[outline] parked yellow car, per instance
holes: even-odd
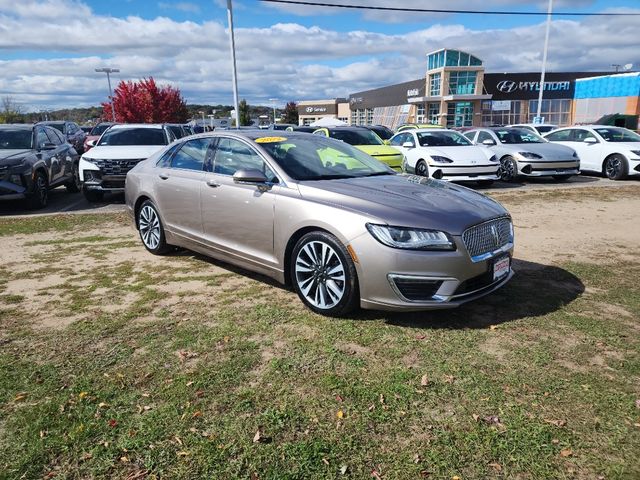
[[[317,135],[322,135],[340,140],[353,146],[382,162],[386,164],[395,170],[401,171],[403,159],[404,155],[396,148],[385,144],[379,136],[367,128],[354,126],[347,126],[343,127],[336,127],[320,128],[312,132]]]

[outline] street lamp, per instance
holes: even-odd
[[[118,69],[105,67],[103,68],[96,68],[95,71],[99,73],[106,73],[108,82],[109,94],[109,99],[111,104],[112,116],[112,121],[114,122],[116,121],[115,110],[113,101],[111,84],[110,79],[110,73],[118,73],[121,71]]]
[[[212,114],[208,114],[207,116],[210,120],[210,127],[212,131],[214,130],[213,119],[214,119],[214,115]]]
[[[206,130],[205,117],[205,113],[206,112],[202,111],[197,112],[201,115],[202,119],[202,123],[203,131]]]
[[[232,60],[232,76],[233,84],[234,106],[236,114],[236,128],[239,129],[239,105],[238,98],[237,75],[236,65],[235,46],[233,22],[232,0],[227,0],[227,13],[229,29],[230,44],[230,48]]]
[[[276,121],[276,103],[274,103],[278,100],[276,98],[272,98],[268,100],[273,103],[273,122],[275,125]]]
[[[548,6],[546,27],[544,47],[543,52],[543,56],[541,73],[541,77],[539,86],[539,90],[537,111],[536,118],[534,123],[542,123],[541,115],[542,109],[542,104],[546,69],[547,53],[548,49],[549,37],[551,23],[553,4],[553,0],[549,0]]]

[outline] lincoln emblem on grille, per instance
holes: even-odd
[[[490,226],[492,236],[495,243],[495,246],[498,247],[500,243],[500,240],[498,230],[495,224]]]

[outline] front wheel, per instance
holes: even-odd
[[[291,276],[294,287],[303,303],[314,312],[328,316],[338,316],[347,314],[357,308],[359,301],[359,293],[356,269],[350,255],[340,241],[334,236],[328,233],[319,231],[305,234],[296,244],[292,252],[291,265]]]
[[[517,170],[517,165],[515,161],[512,157],[508,156],[501,159],[501,164],[499,170],[499,175],[501,180],[507,182],[511,182],[515,181],[518,175]]]
[[[620,180],[626,178],[628,171],[628,166],[626,158],[620,155],[616,154],[607,158],[604,163],[604,172],[607,177],[612,180]]]
[[[48,203],[48,184],[47,179],[45,175],[42,171],[38,171],[35,176],[33,186],[33,190],[28,199],[28,204],[29,208],[34,209],[40,209],[46,207]]]
[[[140,237],[146,249],[150,252],[157,255],[161,255],[167,252],[172,248],[166,243],[164,229],[156,207],[151,201],[146,200],[141,206],[137,214],[137,221]]]
[[[419,160],[416,165],[415,171],[417,175],[428,177],[429,175],[428,167],[425,161],[423,160]]]
[[[72,169],[72,177],[68,183],[65,186],[68,192],[73,193],[78,193],[81,189],[81,183],[79,175],[79,168],[78,163],[74,163]]]

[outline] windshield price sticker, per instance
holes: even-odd
[[[285,141],[288,139],[284,137],[261,137],[261,138],[254,139],[256,143],[272,143]]]

